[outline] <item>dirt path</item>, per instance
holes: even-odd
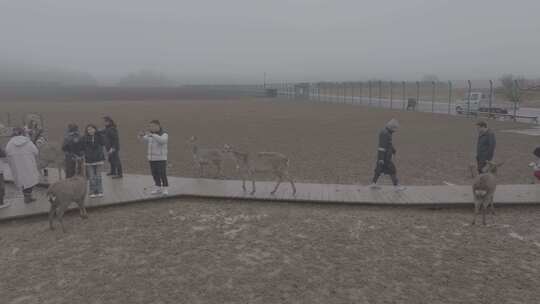
[[[540,215],[537,208],[499,209],[495,219],[489,218],[489,226],[470,227],[471,210],[437,210],[289,204],[187,201],[169,201],[95,210],[90,213],[90,219],[84,222],[72,215],[67,217],[68,234],[48,231],[45,217],[0,224],[0,297],[5,304],[54,303],[371,303],[535,303],[540,296]]]

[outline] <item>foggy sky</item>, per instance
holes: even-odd
[[[89,72],[102,81],[108,81],[142,69],[149,69],[168,74],[185,83],[203,83],[262,82],[263,72],[267,72],[269,81],[363,80],[373,78],[400,80],[420,79],[424,74],[436,74],[441,79],[480,79],[497,78],[506,72],[529,77],[540,77],[540,1],[536,0],[396,0],[374,1],[352,0],[60,0],[0,0],[0,62],[36,64]]]

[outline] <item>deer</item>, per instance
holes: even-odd
[[[275,152],[257,152],[253,158],[247,153],[238,151],[230,145],[225,145],[223,150],[231,156],[235,162],[237,171],[240,172],[242,180],[242,189],[247,192],[246,184],[246,180],[250,179],[252,183],[252,190],[250,194],[254,195],[256,191],[255,174],[272,174],[278,179],[277,183],[271,193],[271,195],[275,195],[276,192],[283,180],[287,180],[291,185],[293,191],[293,195],[296,195],[296,187],[294,181],[290,176],[289,171],[289,158],[281,153]]]
[[[216,177],[219,178],[223,178],[222,167],[223,162],[225,157],[223,150],[218,148],[203,148],[199,147],[198,143],[198,139],[196,136],[192,136],[188,142],[188,144],[191,148],[193,159],[199,170],[199,177],[203,177],[204,173],[204,170],[207,165],[215,165],[217,174]]]
[[[502,163],[496,163],[492,161],[488,161],[480,174],[476,174],[472,187],[474,199],[474,215],[472,225],[476,225],[476,218],[481,208],[482,212],[482,217],[483,225],[486,225],[486,213],[489,206],[492,213],[495,214],[494,207],[494,196],[497,185],[496,176],[498,168],[504,164]]]
[[[51,205],[49,213],[49,226],[51,230],[55,230],[53,223],[55,217],[60,222],[63,232],[66,232],[63,221],[63,217],[65,212],[74,201],[78,206],[81,219],[86,219],[88,218],[85,206],[85,201],[87,194],[87,179],[85,175],[85,166],[83,157],[76,157],[77,173],[75,176],[66,179],[60,180],[50,185],[46,194]]]

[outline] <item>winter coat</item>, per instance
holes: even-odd
[[[7,156],[3,148],[0,147],[0,174],[4,174],[4,172],[6,168],[7,164]]]
[[[164,132],[159,133],[153,133],[146,135],[142,136],[142,140],[144,140],[147,144],[147,159],[150,161],[162,161],[167,160],[168,152],[168,134]]]
[[[8,162],[10,167],[13,180],[18,187],[25,189],[33,187],[39,183],[39,172],[38,172],[36,159],[39,153],[37,148],[27,136],[16,136],[10,139],[6,147],[6,151]]]
[[[88,135],[88,134],[84,136],[82,140],[84,148],[84,152],[85,160],[87,165],[99,164],[103,163],[105,159],[104,150],[104,140],[102,136],[97,132],[96,135],[92,136]]]
[[[116,126],[108,126],[103,131],[102,130],[105,141],[105,147],[107,151],[110,151],[110,149],[114,149],[115,151],[119,151],[120,149],[120,145],[119,134],[117,129]]]
[[[490,130],[488,130],[479,135],[477,145],[477,161],[488,161],[493,160],[495,150],[496,146],[496,141],[495,134]]]
[[[65,137],[63,142],[62,149],[64,152],[66,156],[66,158],[74,159],[77,155],[79,157],[83,155],[84,155],[84,146],[82,138],[79,133],[80,132],[69,132]]]
[[[392,138],[393,132],[389,130],[389,129],[385,127],[379,134],[379,143],[377,151],[377,161],[382,161],[386,162],[391,160],[394,153],[395,154],[396,153],[396,149],[394,147],[392,142]]]

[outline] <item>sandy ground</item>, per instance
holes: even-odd
[[[38,112],[44,115],[50,140],[60,142],[66,125],[73,121],[85,126],[88,122],[101,123],[100,118],[106,114],[116,119],[119,125],[122,139],[122,157],[126,170],[131,173],[148,173],[144,145],[136,140],[136,135],[152,119],[160,119],[170,135],[170,174],[184,176],[197,176],[190,150],[186,142],[193,134],[198,136],[203,147],[221,147],[225,144],[231,144],[242,150],[251,152],[264,151],[282,152],[290,157],[292,174],[299,181],[333,183],[369,183],[374,168],[378,132],[390,118],[397,117],[403,127],[394,140],[398,153],[396,159],[399,174],[404,184],[441,184],[445,181],[457,184],[470,183],[467,167],[474,158],[476,131],[473,120],[426,113],[412,113],[348,105],[304,103],[287,100],[281,102],[257,101],[245,99],[237,101],[178,101],[119,102],[2,103],[2,111],[11,112],[12,120],[27,112]],[[500,173],[500,183],[530,183],[531,172],[527,165],[533,159],[532,150],[539,144],[536,137],[498,132],[497,159],[507,161]],[[493,122],[493,129],[498,130],[527,127],[520,124]],[[237,177],[230,160],[226,165],[226,175],[230,178]]]
[[[66,234],[48,231],[45,218],[35,218],[0,224],[0,297],[5,304],[116,303],[537,303],[540,293],[540,213],[537,208],[499,209],[495,218],[489,217],[489,226],[470,226],[471,210],[454,209],[442,210],[289,204],[284,203],[172,201],[91,210],[89,220],[83,221],[72,214],[65,219],[70,231]]]

